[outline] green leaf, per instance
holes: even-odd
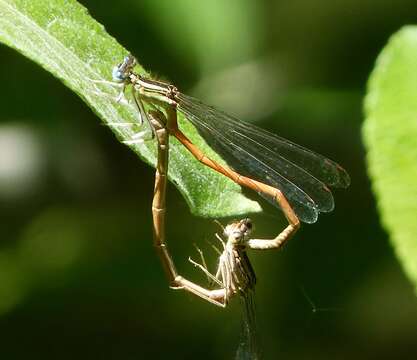
[[[139,130],[137,113],[132,105],[121,105],[112,100],[116,98],[118,90],[109,85],[97,84],[90,79],[111,81],[111,71],[114,65],[118,64],[128,52],[113,38],[107,34],[103,26],[90,17],[86,9],[74,0],[0,0],[0,41],[17,50],[40,65],[62,81],[68,87],[78,94],[111,129],[121,141],[130,140]],[[194,214],[209,217],[222,217],[260,211],[259,204],[244,197],[239,186],[198,163],[175,139],[171,144],[169,177],[183,194]],[[141,144],[129,145],[143,160],[155,166],[156,145],[152,140]],[[204,142],[193,127],[186,121],[180,121],[180,125],[184,132],[204,151],[217,160],[221,160]],[[126,127],[114,125],[122,123],[134,123],[134,126]],[[142,68],[137,68],[139,73],[146,74]]]
[[[405,271],[414,284],[417,293],[417,26],[407,26],[393,36],[378,58],[375,68],[369,80],[368,91],[365,102],[366,119],[363,130],[363,135],[367,150],[367,157],[373,189],[377,198],[379,210],[384,225],[389,234],[396,253],[402,264]]]

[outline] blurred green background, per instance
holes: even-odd
[[[335,191],[336,210],[320,217],[317,224],[304,226],[283,251],[256,253],[251,256],[259,280],[256,295],[258,328],[264,359],[371,359],[417,359],[417,308],[413,288],[404,275],[378,219],[375,202],[366,173],[365,154],[361,140],[362,102],[367,80],[377,55],[394,31],[417,20],[417,4],[412,0],[386,1],[297,1],[249,0],[214,1],[124,0],[105,4],[97,0],[83,0],[91,15],[139,59],[140,63],[157,76],[169,79],[185,92],[326,155],[343,165],[351,175],[352,185],[347,191]],[[142,359],[146,358],[231,359],[239,341],[240,313],[238,300],[224,311],[182,292],[169,289],[152,245],[150,204],[152,197],[154,170],[143,163],[111,133],[76,95],[38,66],[11,49],[0,46],[1,109],[0,118],[0,354],[3,359]],[[215,265],[215,256],[209,244],[218,228],[211,220],[193,217],[176,189],[170,184],[168,198],[168,240],[180,273],[203,282],[187,259],[190,254],[196,257],[193,243],[198,243]],[[275,235],[284,224],[281,213],[262,202],[265,212],[253,216],[259,238]]]

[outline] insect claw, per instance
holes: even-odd
[[[196,262],[190,257],[188,257],[188,261],[196,267],[198,267],[201,265]]]
[[[170,286],[171,289],[175,290],[179,290],[184,289],[184,286]]]

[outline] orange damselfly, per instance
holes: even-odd
[[[243,122],[227,114],[192,97],[182,94],[174,85],[144,77],[134,72],[136,61],[130,53],[122,62],[113,68],[113,80],[122,86],[121,98],[127,86],[131,85],[133,98],[138,109],[141,121],[146,120],[151,124],[144,103],[164,109],[166,116],[166,128],[169,134],[175,137],[203,164],[228,177],[240,185],[253,189],[274,205],[282,209],[289,224],[276,238],[276,247],[286,241],[298,229],[300,222],[315,223],[319,213],[332,211],[334,207],[334,199],[329,187],[346,188],[350,183],[350,177],[342,167],[328,158],[251,124]],[[206,141],[227,163],[230,167],[221,165],[208,157],[179,129],[177,119],[177,111],[181,112],[196,128],[200,134]]]

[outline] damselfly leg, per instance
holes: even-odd
[[[166,121],[165,115],[161,112],[156,110],[150,110],[148,116],[154,128],[158,145],[158,153],[156,169],[154,196],[152,205],[153,221],[154,244],[163,266],[171,287],[177,289],[183,289],[219,306],[226,306],[231,296],[244,289],[253,287],[255,282],[255,276],[245,253],[241,252],[241,248],[245,252],[245,244],[251,229],[251,223],[247,219],[229,225],[225,228],[224,232],[227,237],[223,252],[220,257],[219,266],[216,276],[208,275],[219,285],[218,289],[210,290],[186,279],[178,274],[166,243],[165,234],[166,194],[167,176],[169,156],[169,136],[165,127]],[[205,268],[198,264],[201,269]],[[207,270],[206,275],[210,274]]]

